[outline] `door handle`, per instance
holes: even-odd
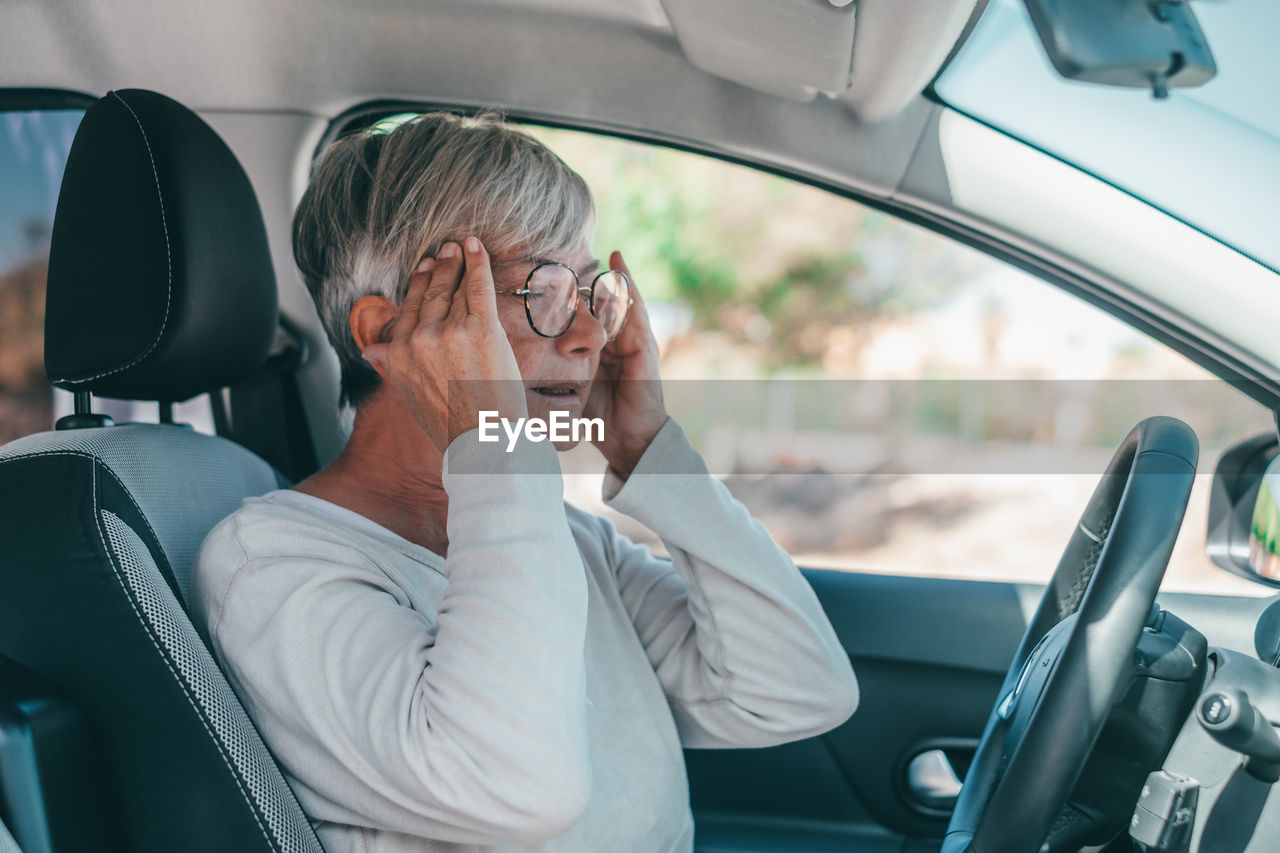
[[[945,752],[941,749],[932,749],[914,756],[907,768],[907,786],[910,794],[918,804],[930,809],[949,812],[954,806],[963,786]]]

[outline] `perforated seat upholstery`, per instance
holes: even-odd
[[[206,533],[244,499],[284,485],[270,465],[235,443],[171,424],[131,424],[40,433],[0,449],[0,655],[45,679],[82,708],[96,731],[107,775],[102,793],[118,816],[124,849],[136,851],[320,851],[322,845],[183,607],[194,558]],[[221,140],[196,115],[161,95],[135,90],[110,93],[88,112],[73,146],[55,220],[47,314],[46,365],[56,385],[123,398],[175,401],[237,381],[264,361],[276,323],[275,287],[260,213],[247,178]]]

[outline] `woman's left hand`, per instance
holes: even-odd
[[[623,270],[631,281],[632,304],[622,330],[616,339],[606,344],[601,352],[599,364],[584,411],[585,417],[600,417],[604,420],[603,440],[595,442],[612,469],[623,479],[627,478],[667,418],[660,381],[658,347],[650,326],[645,304],[620,252],[615,250],[610,257],[609,268]]]

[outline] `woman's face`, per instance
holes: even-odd
[[[589,286],[599,271],[599,263],[584,241],[562,257],[528,258],[518,251],[492,257],[492,265],[499,319],[508,338],[524,383],[529,417],[547,419],[551,411],[565,411],[570,418],[580,417],[599,363],[600,353],[606,342],[606,333],[597,319],[590,313],[585,295],[580,299],[577,312],[568,331],[555,338],[543,337],[531,328],[526,315],[523,296],[513,293],[523,288],[530,273],[539,263],[552,261],[564,264],[577,272],[581,286]],[[557,449],[565,449],[573,443],[556,442]]]

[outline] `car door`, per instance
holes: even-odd
[[[1271,427],[1268,410],[1172,350],[1044,282],[944,238],[843,198],[701,157],[562,131],[537,131],[596,187],[601,212],[597,254],[623,246],[660,334],[667,405],[701,449],[709,467],[797,559],[848,652],[860,684],[860,706],[848,722],[821,736],[765,750],[686,750],[699,850],[720,852],[788,849],[895,851],[934,848],[1026,624],[1084,505],[1121,438],[1142,418],[1162,413],[1185,419],[1201,436],[1200,472],[1160,602],[1220,645],[1252,651],[1251,626],[1266,602],[1265,591],[1217,571],[1203,554],[1210,472],[1227,443]],[[565,463],[569,498],[601,513],[590,449]],[[619,516],[620,530],[661,550],[657,537]]]
[[[852,660],[862,693],[859,708],[848,722],[823,736],[764,750],[686,750],[699,851],[722,853],[773,850],[854,851],[872,853],[935,849],[947,823],[947,775],[930,755],[939,751],[960,779],[994,704],[1007,666],[1043,587],[1031,584],[890,576],[828,570],[805,571]],[[1252,654],[1252,625],[1273,598],[1164,592],[1158,601],[1219,645]]]

